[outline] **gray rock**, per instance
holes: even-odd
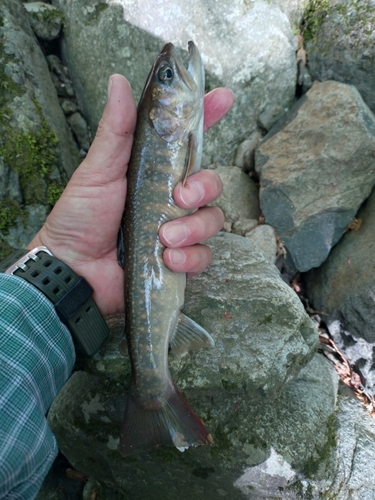
[[[255,162],[255,150],[257,146],[261,139],[261,135],[259,131],[254,131],[249,138],[244,141],[239,145],[236,153],[235,160],[234,164],[242,169],[246,172],[254,172]]]
[[[283,115],[285,110],[279,105],[268,105],[265,109],[259,116],[259,122],[260,126],[268,132],[276,122]]]
[[[336,345],[344,355],[354,369],[355,373],[359,375],[361,384],[366,396],[375,397],[375,366],[374,362],[375,342],[370,342],[346,330],[341,321],[332,319],[332,317],[325,317],[325,322],[329,332]]]
[[[25,206],[22,216],[17,218],[13,227],[10,227],[5,237],[4,238],[10,246],[16,249],[19,248],[25,248],[44,223],[47,217],[49,210],[48,206],[41,204],[31,204]]]
[[[20,2],[15,0],[3,0],[0,5],[0,73],[1,89],[0,112],[0,156],[1,160],[0,195],[0,240],[8,245],[15,244],[22,247],[25,241],[29,242],[42,223],[40,216],[45,215],[56,200],[56,193],[62,190],[64,182],[73,172],[79,161],[78,151],[67,125],[53,86],[45,59],[32,31],[25,11]],[[36,207],[38,216],[31,215]],[[34,222],[29,226],[30,216]]]
[[[77,104],[72,101],[68,99],[61,99],[60,102],[61,107],[64,112],[64,114],[69,116],[79,110]]]
[[[311,75],[309,70],[306,65],[300,64],[299,63],[298,72],[298,76],[297,83],[300,89],[301,93],[301,95],[305,94],[312,86],[313,84]]]
[[[37,37],[43,40],[49,41],[58,37],[62,27],[63,21],[63,15],[61,11],[55,7],[47,3],[38,1],[36,2],[29,2],[23,4],[27,12],[32,29]]]
[[[374,367],[375,360],[371,344],[375,344],[375,322],[374,315],[375,277],[373,271],[375,267],[374,240],[375,228],[375,191],[371,195],[359,212],[357,218],[363,220],[359,230],[347,232],[340,243],[334,248],[326,262],[319,268],[308,273],[306,277],[308,296],[315,309],[329,315],[325,319],[328,324],[336,320],[340,322],[340,328],[335,339],[345,350],[348,357],[358,368],[363,375],[369,389],[375,394],[375,374]]]
[[[205,273],[189,281],[184,311],[212,333],[216,342],[216,347],[169,359],[171,372],[179,388],[213,434],[214,446],[196,448],[183,453],[168,447],[157,448],[122,459],[117,452],[119,431],[130,374],[129,361],[118,354],[118,344],[123,332],[122,321],[112,320],[111,337],[101,352],[86,363],[87,370],[74,373],[49,410],[49,422],[63,452],[76,468],[132,498],[147,498],[151,490],[156,500],[178,498],[185,500],[194,497],[212,499],[225,495],[232,499],[243,498],[241,491],[233,485],[247,467],[263,462],[269,455],[271,447],[301,468],[308,461],[318,442],[325,440],[326,430],[324,424],[333,412],[336,389],[327,360],[319,357],[301,371],[312,356],[317,343],[316,330],[293,291],[280,280],[276,269],[245,238],[225,233],[211,240],[215,257],[212,265]]]
[[[88,151],[90,147],[90,139],[88,127],[86,122],[80,112],[75,112],[67,118],[67,120],[73,132],[79,146],[81,150]]]
[[[375,62],[373,56],[375,48],[375,6],[373,2],[366,0],[351,1],[345,0],[330,0],[327,2],[315,3],[316,12],[311,13],[311,25],[307,34],[308,41],[307,46],[309,66],[313,79],[322,81],[329,80],[334,80],[356,86],[368,106],[375,113],[375,95],[374,91],[375,71]]]
[[[0,180],[1,178],[0,187],[0,202],[8,198],[20,203],[22,202],[22,196],[19,181],[19,176],[17,172],[6,167],[1,156],[0,159]]]
[[[345,229],[354,217],[361,203],[368,197],[375,182],[375,158],[374,154],[375,118],[354,87],[335,82],[314,83],[316,84],[296,104],[288,115],[274,127],[261,143],[256,155],[256,168],[260,175],[260,203],[266,222],[274,227],[298,270],[305,271],[318,266],[326,259],[331,249],[341,237]]]
[[[210,205],[217,206],[221,208],[224,214],[226,222],[232,223],[241,219],[258,219],[260,215],[259,200],[258,190],[253,180],[246,174],[237,167],[221,166],[216,169],[223,183],[223,191],[220,197]]]
[[[256,498],[292,498],[302,470],[324,464],[322,453],[334,452],[332,429],[337,424],[334,412],[337,387],[337,376],[325,359],[318,354],[286,388],[279,398],[264,401],[264,405],[253,405],[237,397],[230,403],[235,405],[234,414],[222,429],[220,450],[217,444],[209,448],[197,448],[182,455],[173,449],[163,448],[125,460],[120,458],[116,449],[118,441],[112,433],[116,431],[116,425],[110,419],[121,418],[114,406],[114,399],[119,396],[113,392],[114,381],[107,379],[101,391],[101,379],[81,371],[75,373],[50,410],[49,421],[58,437],[59,444],[77,469],[93,474],[87,493],[100,482],[108,498],[123,498],[120,493],[135,500],[149,497],[152,490],[154,500],[179,498],[186,500],[193,496],[215,500],[223,496],[233,499]],[[233,441],[235,430],[240,425],[244,426],[243,442]],[[108,488],[116,487],[118,496]],[[104,366],[98,365],[103,375]]]
[[[271,454],[265,461],[257,466],[245,469],[244,474],[235,482],[235,486],[243,492],[245,498],[258,500],[271,498],[276,499],[297,499],[295,491],[288,491],[287,486],[294,483],[297,478],[297,474],[286,460],[281,455],[277,454],[273,448],[271,448]]]
[[[52,54],[47,56],[47,61],[51,72],[51,76],[54,83],[57,94],[61,97],[75,97],[73,86],[68,74],[68,67],[64,66],[58,56]]]
[[[98,0],[86,0],[79,2],[72,0],[54,0],[53,4],[62,9],[66,20],[63,48],[64,56],[69,66],[79,104],[91,130],[95,132],[105,103],[108,78],[114,71],[123,74],[130,80],[137,101],[152,64],[165,42],[173,42],[182,52],[186,52],[188,39],[195,40],[202,54],[207,76],[206,89],[224,85],[230,87],[236,95],[234,110],[213,129],[206,134],[203,164],[207,165],[221,158],[227,165],[233,161],[238,144],[257,128],[257,118],[269,106],[276,105],[285,110],[293,103],[296,77],[295,52],[295,40],[287,17],[275,3],[258,0],[245,3],[241,0],[217,2],[213,0],[173,0],[167,3],[162,0],[146,3],[141,0],[110,1],[108,5]]]
[[[373,416],[369,415],[366,410],[354,396],[350,389],[340,384],[336,415],[336,421],[333,428],[335,445],[325,462],[331,467],[329,473],[326,478],[322,478],[310,482],[311,490],[319,493],[312,498],[334,498],[340,500],[372,500],[375,496],[375,490],[372,474],[366,471],[372,471],[375,465],[375,422]]]
[[[251,231],[246,234],[246,238],[247,238],[255,244],[257,248],[263,252],[268,260],[274,265],[276,261],[277,247],[276,235],[274,229],[270,226],[266,224],[261,224],[256,227]]]
[[[284,13],[287,15],[290,21],[292,27],[296,30],[300,29],[301,23],[304,13],[305,9],[309,6],[309,0],[276,0],[276,2]]]
[[[258,220],[254,219],[242,219],[242,218],[232,224],[232,232],[239,235],[244,236],[255,228],[258,224]]]
[[[315,456],[304,465],[303,474],[289,463],[283,455],[271,448],[271,455],[264,463],[245,469],[243,476],[234,483],[244,492],[244,498],[252,500],[276,498],[320,500],[324,498],[334,498],[338,500],[373,500],[375,493],[372,474],[363,473],[372,469],[375,465],[375,422],[373,416],[366,414],[366,410],[354,396],[350,389],[340,384],[335,412],[331,415],[327,430],[326,440],[317,445]],[[290,384],[291,391],[306,372],[305,383],[315,376],[315,384],[320,377],[327,377],[328,372],[319,372],[319,363],[310,363],[301,373],[295,382]],[[298,434],[298,418],[296,429]]]

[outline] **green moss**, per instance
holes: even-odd
[[[4,235],[8,234],[9,230],[15,223],[18,217],[23,217],[24,213],[22,208],[20,204],[15,200],[10,199],[9,197],[4,200],[0,201],[0,229]]]
[[[274,316],[272,315],[274,314],[269,314],[265,316],[261,318],[262,319],[258,321],[258,325],[268,325],[273,323]]]
[[[64,189],[64,186],[55,182],[53,182],[47,186],[47,200],[48,204],[53,205],[57,202],[61,195]]]
[[[13,111],[9,103],[15,103],[15,99],[21,100],[25,99],[26,88],[18,84],[7,73],[10,64],[16,65],[22,64],[17,57],[12,54],[8,54],[5,50],[7,39],[2,33],[3,20],[0,15],[0,154],[5,166],[17,172],[22,198],[22,203],[8,198],[0,201],[0,231],[4,237],[9,233],[9,229],[15,225],[17,219],[21,218],[21,221],[26,222],[26,215],[25,205],[39,203],[53,205],[61,194],[65,184],[50,180],[51,174],[60,166],[56,147],[58,143],[57,136],[48,124],[44,116],[40,104],[34,95],[32,99],[35,111],[35,121],[39,126],[36,131],[18,130],[14,125]],[[8,254],[10,249],[3,249],[2,254]]]
[[[62,25],[65,24],[65,18],[64,13],[60,10],[56,8],[53,9],[46,7],[37,12],[29,12],[27,16],[32,17],[38,20],[43,20],[47,22],[54,22],[56,21],[61,23]]]
[[[4,112],[3,109],[9,101],[10,97],[14,97],[23,95],[27,91],[23,87],[14,82],[12,78],[5,72],[6,64],[9,62],[13,61],[17,62],[17,60],[8,55],[5,51],[6,38],[0,33],[0,127],[1,125],[1,119]],[[0,28],[4,27],[3,26],[3,19],[0,15]]]
[[[295,493],[297,499],[306,500],[313,500],[314,496],[313,495],[313,488],[311,484],[308,484],[306,488],[301,481],[302,480],[297,479],[297,480],[290,484],[286,487],[285,488],[281,488],[281,492],[286,491]]]
[[[311,478],[317,473],[321,465],[327,461],[336,445],[337,421],[336,415],[334,412],[328,419],[327,424],[326,441],[320,446],[316,445],[315,449],[315,453],[308,459],[304,466],[302,470],[303,473],[306,477]]]
[[[42,124],[41,128],[36,132],[22,132],[15,129],[3,122],[2,132],[3,138],[3,144],[0,148],[0,155],[3,157],[5,164],[18,173],[21,190],[23,198],[25,204],[38,203],[45,203],[47,198],[47,185],[45,180],[51,173],[53,169],[57,166],[58,160],[56,151],[53,147],[58,143],[57,138],[53,131],[49,128],[44,118],[41,116]],[[37,111],[40,111],[36,105]]]
[[[0,117],[0,125],[2,129],[3,144],[0,148],[0,156],[2,156],[6,165],[18,173],[21,190],[23,198],[25,204],[38,203],[45,203],[47,198],[47,184],[45,179],[51,174],[53,170],[58,164],[58,160],[55,147],[58,142],[56,135],[49,127],[41,112],[39,103],[35,102],[36,111],[39,115],[41,120],[41,128],[36,132],[25,132],[14,129],[5,120]]]
[[[233,444],[228,434],[232,433],[230,430],[226,431],[219,426],[214,433],[214,444],[208,448],[211,455],[216,457],[225,455],[227,450],[232,448]]]
[[[320,27],[324,20],[327,15],[330,8],[330,0],[310,0],[305,10],[302,21],[302,27],[301,32],[304,38],[305,42],[315,39],[317,33]]]
[[[164,446],[159,447],[154,449],[154,453],[158,458],[161,462],[168,463],[176,463],[176,459],[178,459],[179,458],[177,454],[177,453],[181,453],[174,448],[169,447],[165,446]]]
[[[373,41],[370,36],[373,31],[371,24],[375,22],[375,14],[374,9],[369,2],[354,0],[343,1],[336,3],[331,0],[310,0],[303,15],[301,32],[305,42],[319,40],[320,47],[324,40],[323,36],[319,32],[321,26],[327,16],[335,17],[335,24],[341,28],[336,31],[336,35],[342,37],[344,34],[350,36],[354,45],[358,44],[363,45],[373,45]]]

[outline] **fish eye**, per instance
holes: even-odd
[[[163,66],[159,69],[158,74],[158,76],[159,80],[165,83],[169,83],[172,80],[173,76],[173,71],[171,67],[169,66]]]

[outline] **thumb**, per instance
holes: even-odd
[[[85,159],[75,173],[74,177],[79,177],[80,183],[84,185],[103,185],[124,178],[130,157],[134,131],[136,123],[136,106],[132,90],[128,81],[123,75],[115,74],[109,78],[108,87],[108,98],[95,138]]]

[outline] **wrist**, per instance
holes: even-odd
[[[69,329],[79,349],[86,355],[92,355],[97,351],[108,336],[108,328],[92,297],[93,289],[83,277],[78,275],[69,267],[51,253],[49,249],[44,246],[40,246],[30,250],[17,250],[0,263],[0,271],[20,277],[34,286],[48,298],[52,303],[59,318]]]

